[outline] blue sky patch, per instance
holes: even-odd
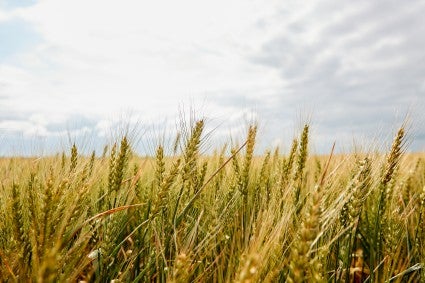
[[[9,21],[0,23],[0,63],[5,62],[16,54],[30,49],[36,45],[41,42],[41,37],[37,33],[29,24],[24,21],[20,20],[13,20]]]
[[[11,10],[16,8],[27,7],[35,4],[38,2],[35,0],[0,0],[0,9],[1,9]]]

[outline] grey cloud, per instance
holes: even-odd
[[[28,117],[29,116],[24,113],[20,113],[15,111],[8,110],[7,107],[0,112],[0,122],[7,121],[23,121],[27,120]],[[2,100],[0,96],[0,101]],[[1,101],[0,103],[1,105]]]
[[[291,7],[278,10],[272,18],[261,19],[255,23],[255,27],[266,32],[269,28],[275,36],[264,43],[259,51],[244,58],[255,66],[266,67],[276,71],[284,83],[281,89],[272,90],[275,103],[269,103],[259,95],[255,96],[257,90],[250,90],[249,96],[243,90],[227,89],[202,93],[208,102],[224,107],[253,109],[259,113],[260,125],[263,125],[265,136],[258,136],[268,147],[275,138],[282,138],[285,143],[291,142],[294,125],[301,121],[297,121],[304,106],[311,112],[313,131],[318,137],[317,151],[322,152],[328,151],[335,137],[376,137],[377,131],[384,127],[391,134],[395,124],[400,123],[407,112],[413,111],[418,121],[413,121],[414,141],[411,146],[412,150],[424,149],[425,141],[425,116],[416,115],[425,108],[425,19],[425,3],[421,1],[348,1],[329,1],[322,1],[298,15]],[[96,118],[75,115],[62,123],[50,121],[45,128],[52,133],[68,130],[76,130],[86,127],[94,130],[98,122]],[[178,52],[195,52],[193,56],[222,56],[221,51],[192,44],[189,49]],[[152,135],[147,134],[143,139],[145,144],[151,144],[150,137],[161,136],[164,126],[162,120],[142,127],[154,128]],[[26,120],[27,116],[15,113],[1,112],[0,120]],[[308,34],[312,29],[317,30],[318,34],[313,42]],[[172,62],[177,53],[171,53],[163,60]],[[236,128],[241,121],[231,121],[227,126]],[[215,113],[208,113],[214,118]],[[149,146],[149,154],[153,151]],[[0,90],[5,87],[0,84]],[[345,141],[338,141],[339,145]]]
[[[81,115],[72,115],[65,120],[67,121],[56,122],[58,121],[51,121],[47,124],[46,129],[50,132],[61,132],[65,130],[70,131],[78,130],[83,128],[86,127],[91,128],[95,128],[96,124],[98,123],[97,119],[91,118]]]
[[[97,120],[93,118],[89,118],[83,115],[73,115],[69,117],[64,121],[48,120],[40,123],[31,119],[32,117],[37,116],[36,112],[21,113],[19,112],[5,110],[0,115],[0,123],[6,123],[21,124],[23,128],[17,129],[0,128],[0,155],[24,155],[28,156],[35,155],[50,154],[62,151],[67,151],[69,147],[69,142],[76,142],[81,145],[81,149],[89,152],[93,149],[100,150],[106,140],[99,138],[94,130]],[[41,133],[36,132],[38,128],[42,129]],[[91,129],[91,133],[87,129]]]
[[[226,107],[232,106],[254,105],[261,99],[259,98],[252,98],[248,97],[241,91],[236,90],[232,89],[223,89],[223,90],[212,92],[204,92],[204,97],[209,101],[214,101],[215,105]]]
[[[287,82],[287,86],[276,93],[281,105],[287,107],[308,103],[313,105],[314,110],[313,118],[318,120],[318,130],[324,132],[338,131],[343,133],[372,135],[379,125],[391,126],[396,120],[397,110],[402,116],[409,111],[422,111],[411,106],[424,105],[425,95],[423,86],[425,74],[425,38],[421,35],[425,33],[425,4],[421,1],[411,1],[408,6],[403,1],[377,2],[364,1],[356,2],[340,1],[336,4],[328,1],[329,5],[323,5],[311,10],[307,17],[286,23],[287,15],[282,15],[281,20],[283,24],[279,35],[265,43],[260,51],[249,58],[252,63],[270,67],[278,70],[282,79]],[[423,123],[416,123],[415,128],[416,133],[412,149],[418,149],[425,141],[423,134],[425,127]],[[304,33],[313,28],[317,22],[319,35],[315,42],[306,42]],[[338,21],[326,20],[337,14],[341,9],[344,13]],[[347,65],[347,59],[353,61],[354,65]],[[270,111],[276,114],[279,118],[279,111]]]

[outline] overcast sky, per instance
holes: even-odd
[[[147,141],[173,129],[180,111],[193,109],[199,117],[205,117],[210,128],[219,127],[211,133],[218,140],[241,134],[248,121],[256,119],[260,127],[260,147],[279,145],[286,149],[302,122],[310,119],[312,124],[312,151],[327,152],[336,139],[338,149],[349,150],[353,144],[369,144],[376,140],[391,142],[391,136],[409,113],[411,150],[425,150],[425,1],[357,1],[221,0],[209,1],[71,0],[0,0],[0,154],[34,154],[51,152],[73,140],[88,146],[98,147],[109,136],[121,119],[137,123],[145,144],[140,146],[139,151],[149,151],[150,145]]]

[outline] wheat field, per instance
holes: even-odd
[[[305,125],[286,153],[274,147],[261,156],[254,154],[258,127],[251,125],[243,142],[214,149],[214,154],[202,154],[201,147],[204,140],[204,120],[194,122],[187,134],[177,137],[172,149],[158,143],[155,156],[141,158],[133,152],[129,138],[124,136],[105,149],[103,154],[81,155],[75,144],[69,151],[55,156],[39,158],[1,158],[0,163],[0,280],[4,282],[425,282],[425,155],[407,153],[405,126],[394,133],[393,145],[384,152],[358,152],[320,156],[309,154],[310,125]]]

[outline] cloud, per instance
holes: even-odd
[[[0,54],[0,105],[5,111],[0,117],[2,127],[25,135],[38,133],[46,138],[65,134],[67,129],[93,132],[95,136],[107,138],[109,128],[118,127],[114,121],[124,113],[133,113],[145,128],[160,132],[174,123],[181,107],[191,107],[224,129],[215,131],[218,136],[227,136],[229,132],[241,132],[248,113],[259,116],[262,139],[266,146],[281,140],[290,142],[302,119],[312,118],[320,153],[327,150],[335,138],[349,143],[354,135],[371,137],[380,128],[390,127],[410,111],[415,118],[416,142],[411,147],[418,150],[424,142],[425,122],[420,113],[424,107],[425,75],[424,58],[425,40],[417,35],[425,33],[424,5],[422,1],[412,1],[407,5],[401,1],[380,2],[360,1],[266,1],[213,1],[205,4],[195,0],[147,2],[131,0],[121,2],[100,0],[86,1],[43,0],[31,5],[0,9],[0,25],[13,21],[28,26],[39,39],[21,49],[11,45],[12,54]],[[25,30],[17,29],[17,37],[24,38]]]
[[[276,72],[259,66],[254,67],[241,55],[256,41],[249,28],[252,22],[271,11],[271,7],[266,7],[256,0],[249,5],[227,5],[229,9],[222,9],[225,3],[201,4],[196,1],[184,1],[178,4],[172,1],[166,3],[146,5],[139,1],[129,1],[121,5],[108,1],[81,1],[73,2],[45,0],[30,7],[13,11],[16,17],[29,23],[42,37],[44,41],[28,52],[21,52],[15,60],[17,64],[3,64],[0,70],[4,82],[3,95],[8,98],[3,101],[4,105],[18,113],[31,113],[36,112],[67,116],[77,113],[88,115],[105,120],[129,110],[139,113],[146,119],[167,115],[171,117],[178,115],[178,105],[182,103],[200,105],[213,104],[219,96],[234,92],[253,97],[268,94],[262,89],[268,89],[279,83]],[[216,107],[212,105],[214,115],[222,116],[232,114],[235,107]],[[240,16],[235,20],[236,13]]]
[[[250,56],[251,62],[278,70],[282,79],[287,83],[280,93],[281,105],[294,106],[309,100],[314,107],[314,116],[321,132],[337,132],[346,140],[351,136],[374,133],[382,126],[388,127],[397,121],[396,116],[398,112],[398,123],[408,111],[415,113],[422,110],[424,106],[423,76],[425,72],[424,65],[419,62],[424,61],[425,40],[417,36],[425,27],[422,15],[425,11],[425,6],[419,0],[404,6],[395,0],[390,3],[360,1],[353,5],[346,1],[340,1],[336,4],[329,3],[308,10],[302,17],[294,17],[289,20],[285,20],[287,13],[281,12],[281,30],[264,44],[259,51]],[[422,132],[425,125],[416,123],[417,131]]]

